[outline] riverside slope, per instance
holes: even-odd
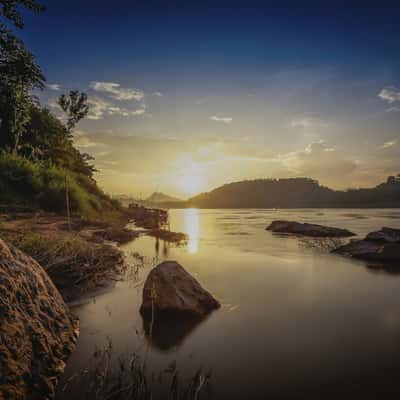
[[[8,245],[0,239],[0,399],[40,399],[53,398],[58,376],[63,372],[66,359],[74,349],[78,334],[78,325],[58,291],[49,277],[38,263],[20,251]]]

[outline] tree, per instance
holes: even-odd
[[[5,24],[0,20],[0,148],[5,148],[11,151],[17,152],[22,135],[26,132],[26,126],[29,120],[29,111],[31,103],[30,93],[33,88],[43,88],[45,79],[39,67],[36,63],[34,57],[26,48],[24,44],[20,39],[16,38],[10,30],[6,28]],[[0,0],[0,17],[6,18],[16,27],[20,29],[24,26],[23,19],[18,7],[23,6],[30,10],[37,12],[43,10],[43,7],[33,0]]]
[[[22,29],[24,26],[24,22],[21,14],[18,9],[18,7],[22,6],[33,12],[40,12],[45,10],[45,7],[37,2],[36,0],[0,0],[0,17],[4,17],[11,21],[16,27]]]
[[[20,154],[25,157],[33,160],[49,162],[52,164],[92,178],[95,168],[89,163],[94,159],[86,153],[82,153],[73,146],[73,139],[66,126],[45,107],[38,105],[32,104],[30,111],[29,122],[27,125],[27,133],[22,139],[20,147]]]
[[[64,94],[59,97],[58,103],[62,109],[67,115],[67,122],[66,124],[68,132],[70,133],[79,121],[85,117],[89,111],[89,107],[87,103],[87,96],[85,93],[77,91],[70,91],[68,96]]]

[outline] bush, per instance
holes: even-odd
[[[64,212],[66,208],[65,190],[67,178],[68,184],[71,211],[85,219],[94,219],[102,213],[107,211],[120,210],[119,206],[100,190],[94,180],[86,176],[72,172],[45,162],[29,160],[18,155],[2,152],[0,156],[0,202],[7,204],[18,204],[39,207],[45,210],[59,212]]]

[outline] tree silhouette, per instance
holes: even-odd
[[[22,6],[29,10],[33,12],[40,12],[45,10],[45,7],[37,2],[36,0],[0,0],[0,16],[6,18],[14,24],[18,28],[22,29],[24,26],[24,22],[21,14],[18,8]]]
[[[70,91],[68,95],[63,94],[59,98],[58,103],[62,109],[67,115],[67,122],[66,124],[69,134],[79,121],[87,115],[89,111],[89,107],[87,103],[87,95],[76,90],[77,91]]]
[[[36,63],[34,57],[26,48],[23,42],[19,39],[7,28],[2,20],[0,20],[0,148],[6,148],[15,152],[18,150],[19,143],[22,136],[25,132],[26,125],[29,120],[29,112],[31,101],[30,93],[33,88],[43,88],[45,79],[40,68]],[[18,7],[23,6],[30,10],[37,12],[43,10],[43,7],[33,0],[0,0],[0,17],[7,19],[17,28],[21,29],[24,25],[23,19]]]

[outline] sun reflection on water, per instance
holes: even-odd
[[[184,209],[184,230],[189,236],[187,247],[189,253],[194,254],[198,252],[199,242],[199,213],[197,208]]]

